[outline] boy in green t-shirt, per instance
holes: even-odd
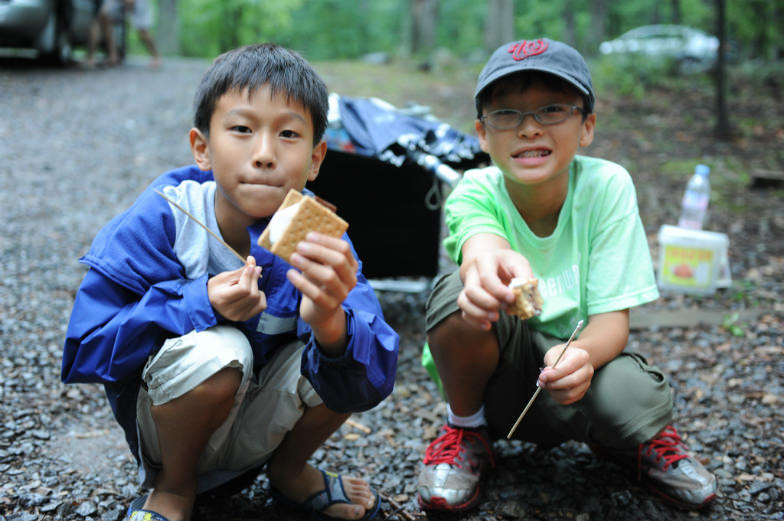
[[[461,268],[438,281],[428,301],[426,323],[433,375],[440,378],[447,401],[448,421],[440,436],[429,445],[418,481],[419,504],[425,509],[459,511],[472,507],[480,500],[482,479],[494,464],[492,440],[507,436],[537,386],[544,389],[514,433],[513,437],[551,447],[569,439],[587,442],[597,453],[633,468],[656,492],[681,505],[699,508],[716,498],[716,479],[688,451],[671,423],[673,406],[670,386],[662,373],[638,355],[624,351],[629,336],[629,308],[658,298],[651,260],[631,178],[624,168],[608,161],[576,155],[577,150],[592,143],[596,121],[595,98],[588,68],[578,51],[560,42],[543,39],[508,43],[495,51],[479,76],[475,96],[478,118],[475,124],[483,151],[489,152],[495,166],[467,172],[446,203],[445,214],[450,233],[444,246]],[[511,279],[537,277],[543,298],[541,313],[527,321],[503,312],[514,300]],[[581,319],[587,324],[553,368],[567,338]]]

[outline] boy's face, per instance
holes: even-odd
[[[551,125],[543,125],[535,120],[532,114],[527,115],[517,128],[506,130],[499,130],[477,120],[475,124],[482,150],[488,153],[496,165],[502,170],[508,183],[515,183],[532,186],[567,177],[569,166],[579,147],[588,146],[592,141],[596,114],[589,114],[584,121],[580,111],[573,111],[565,121]],[[522,91],[502,84],[502,88],[497,88],[483,112],[484,116],[499,109],[513,109],[523,112],[532,112],[547,105],[560,104],[583,106],[582,97],[575,91],[569,90],[561,92],[547,87],[537,80]]]
[[[272,215],[276,211],[289,189],[301,190],[307,181],[315,179],[326,152],[325,141],[313,146],[313,124],[309,111],[297,102],[287,100],[285,92],[272,95],[267,84],[252,93],[246,91],[229,91],[219,98],[210,121],[209,138],[195,128],[190,131],[191,146],[197,165],[204,170],[212,169],[218,187],[215,204],[217,219],[222,228],[232,223],[245,228],[258,219]]]

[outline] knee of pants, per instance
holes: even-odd
[[[672,409],[672,393],[668,382],[662,372],[656,368],[647,364],[641,356],[630,353],[622,353],[621,355],[597,371],[594,376],[590,390],[586,397],[584,405],[588,414],[592,416],[596,434],[602,431],[615,431],[623,437],[635,437],[635,431],[659,423],[660,419],[669,417]]]
[[[242,373],[240,387],[245,386],[249,380],[253,369],[253,352],[245,335],[235,328],[228,326],[218,326],[199,332],[194,331],[180,337],[167,340],[156,354],[149,359],[141,375],[154,405],[160,405],[178,397],[192,390],[209,378],[226,368],[235,368]]]

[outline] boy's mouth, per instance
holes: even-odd
[[[533,158],[549,156],[551,153],[551,151],[547,149],[526,149],[513,154],[513,158]]]

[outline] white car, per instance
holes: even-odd
[[[635,28],[612,40],[602,42],[599,47],[600,53],[604,55],[623,54],[640,54],[655,57],[663,57],[673,59],[678,63],[681,72],[695,72],[705,70],[713,66],[717,59],[719,44],[718,38],[697,29],[678,25],[649,25]]]

